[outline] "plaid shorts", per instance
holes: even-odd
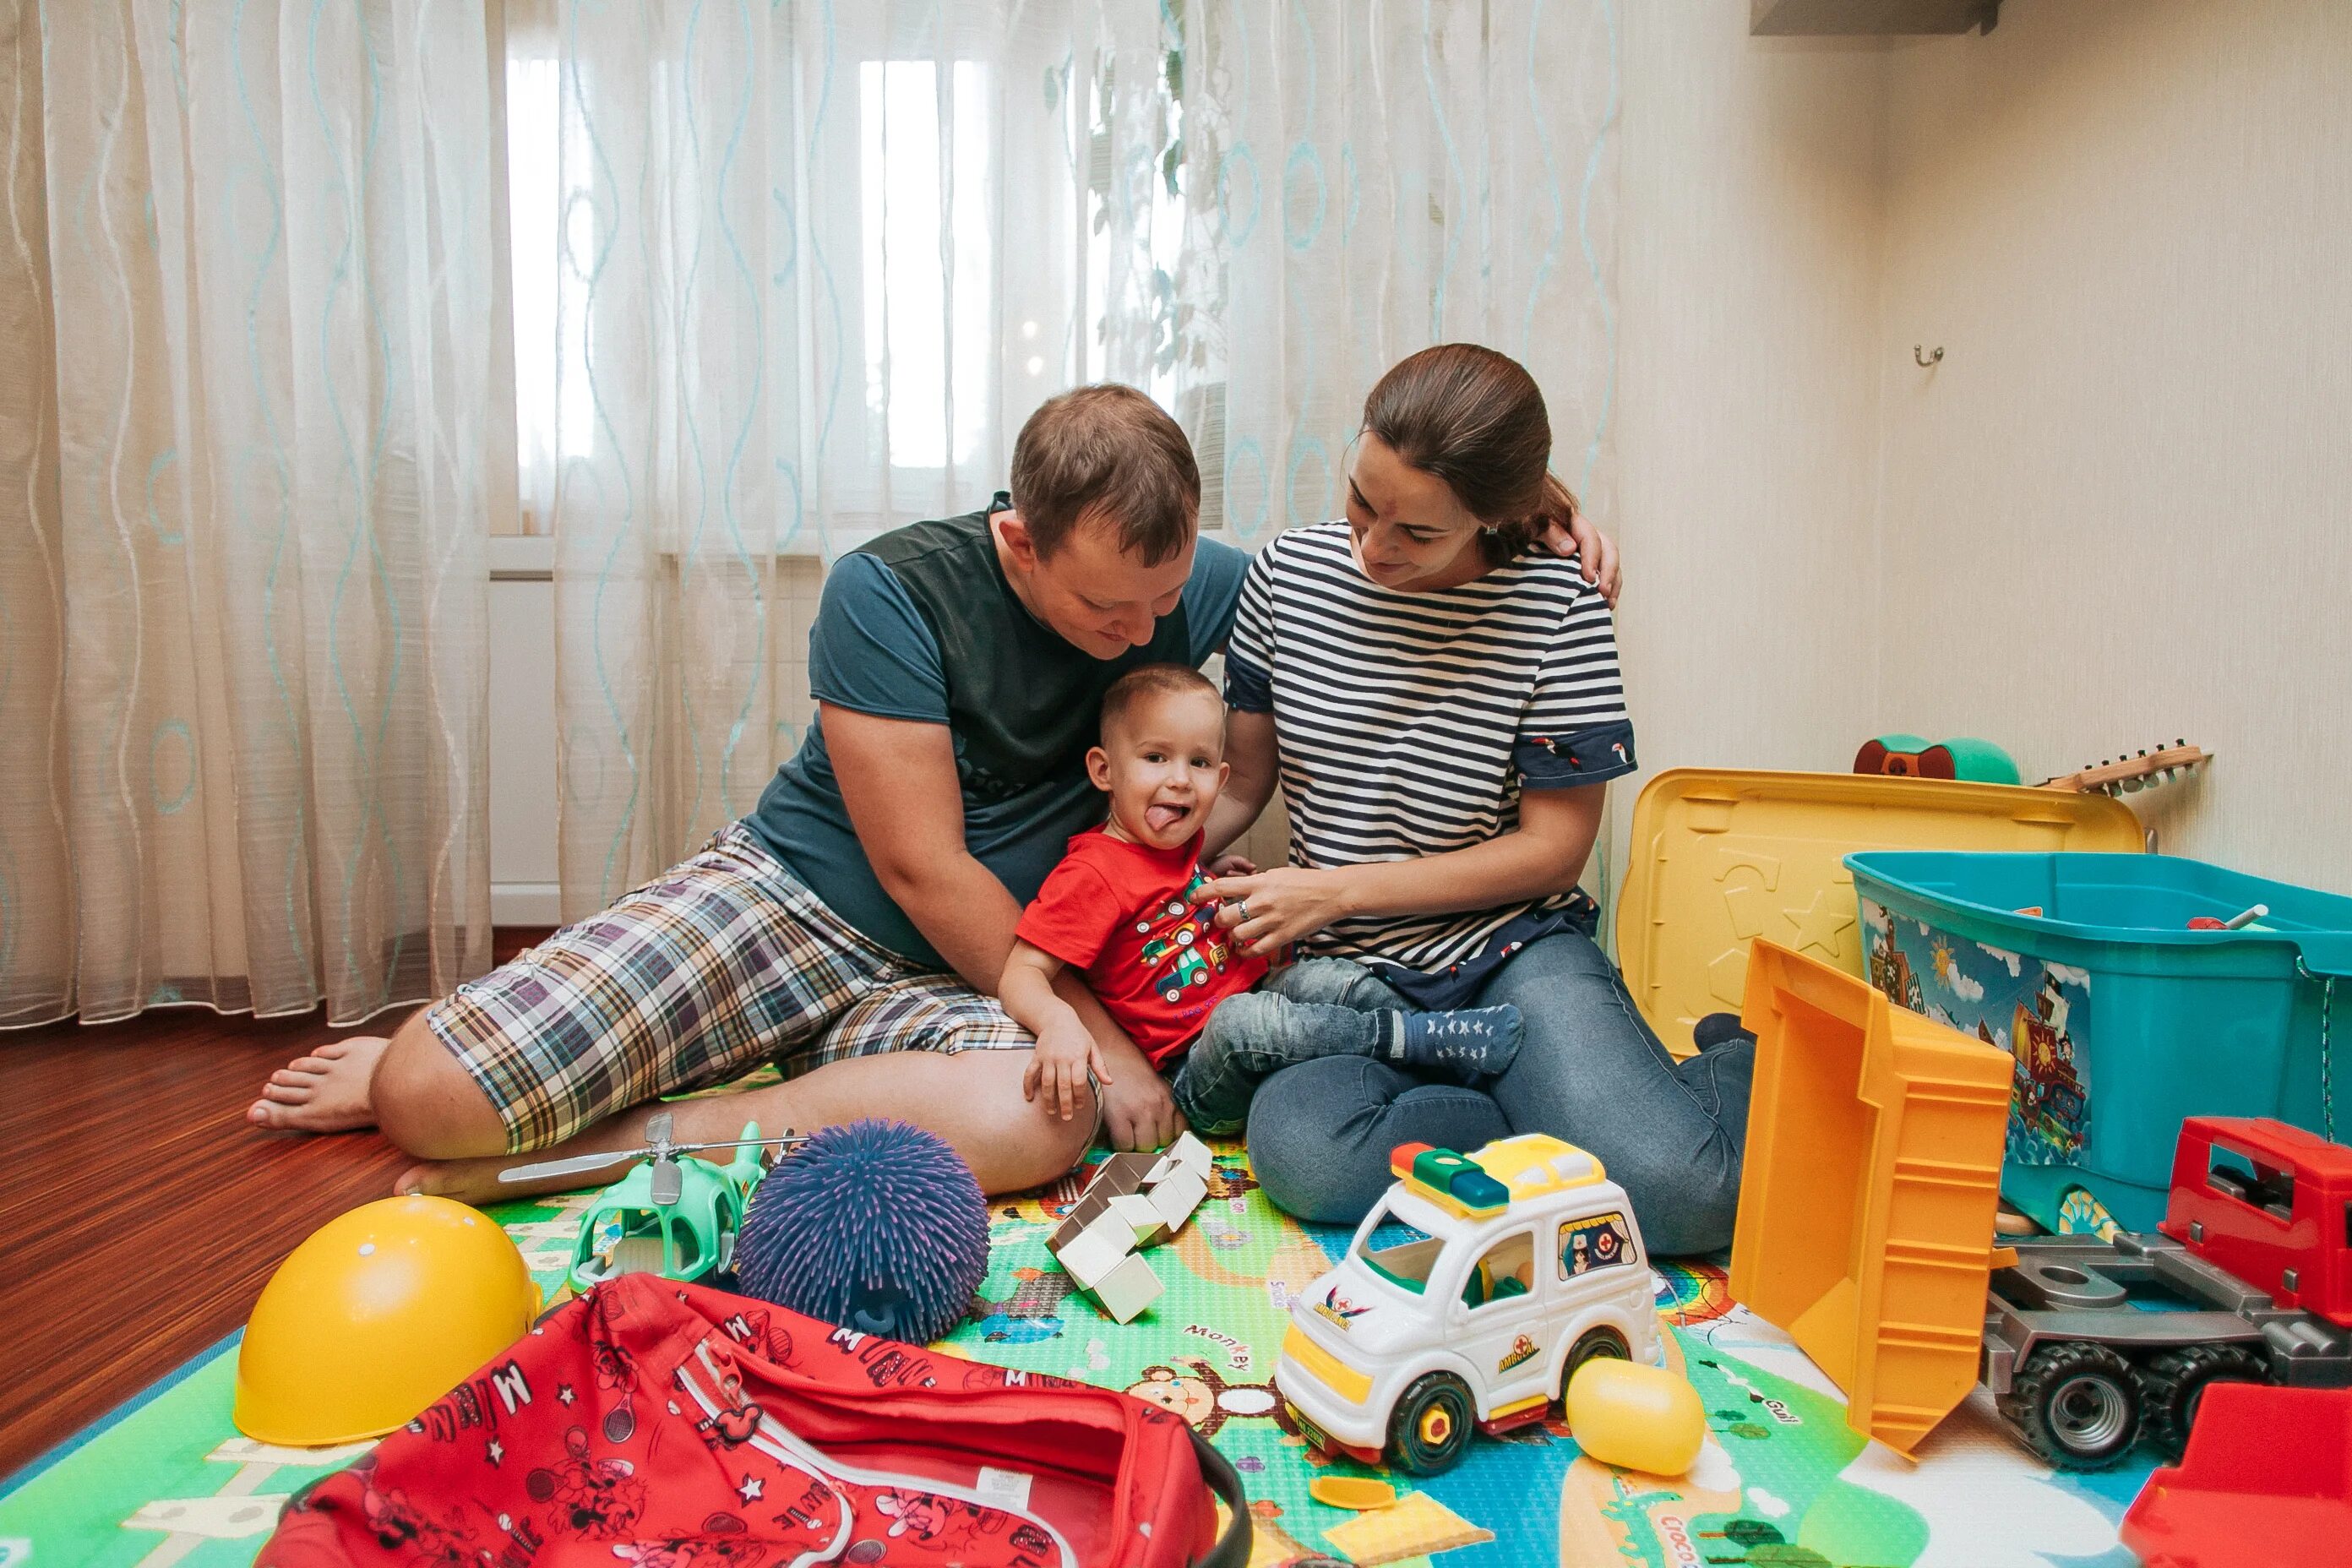
[[[740,824],[719,831],[700,852],[595,916],[568,927],[429,1009],[425,1022],[482,1088],[505,1121],[509,1152],[549,1146],[631,1105],[731,1080],[771,1060],[789,1079],[845,1058],[912,1049],[940,1051],[1032,1047],[1034,1038],[1002,1008],[953,975],[920,971],[847,925]]]

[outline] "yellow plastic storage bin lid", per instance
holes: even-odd
[[[1788,1333],[1847,1398],[1848,1426],[1907,1455],[1975,1386],[1994,1247],[1993,1233],[2013,1068],[2007,1052],[1892,1004],[1867,984],[1766,940],[1753,946],[1743,1020],[1759,1041],[1729,1280],[1732,1297]]]
[[[1630,858],[1616,916],[1619,965],[1637,1004],[1672,1052],[1688,1056],[1697,1018],[1742,1006],[1749,943],[1762,936],[1862,976],[1865,960],[1847,853],[1875,849],[2140,852],[2144,831],[2127,805],[2108,796],[1995,784],[1851,774],[1680,769],[1656,775],[1643,790],[1634,807]]]

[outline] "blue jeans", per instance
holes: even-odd
[[[1295,994],[1284,984],[1304,965],[1279,972],[1263,988],[1226,997],[1211,1011],[1205,1027],[1169,1082],[1173,1100],[1192,1129],[1205,1134],[1229,1134],[1242,1130],[1256,1087],[1277,1071],[1315,1059],[1341,1055],[1365,1058],[1387,1055],[1396,1026],[1395,1017],[1371,1009],[1402,1009],[1407,1005],[1381,987],[1385,999],[1352,1005],[1311,993]]]
[[[1516,1004],[1523,1017],[1524,1039],[1513,1066],[1485,1090],[1433,1081],[1366,1057],[1335,1057],[1286,1068],[1260,1086],[1247,1117],[1247,1138],[1255,1173],[1271,1200],[1304,1220],[1353,1225],[1370,1210],[1392,1183],[1388,1162],[1393,1147],[1414,1141],[1465,1151],[1511,1134],[1544,1131],[1596,1153],[1631,1198],[1647,1247],[1661,1254],[1702,1252],[1728,1245],[1736,1215],[1753,1057],[1752,1043],[1737,1039],[1677,1063],[1643,1022],[1615,968],[1589,938],[1570,931],[1533,942],[1491,978],[1469,1005]],[[1401,1005],[1374,972],[1343,960],[1318,959],[1300,963],[1280,976],[1286,996],[1363,1009]]]

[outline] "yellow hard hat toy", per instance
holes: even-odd
[[[256,1440],[287,1447],[320,1447],[376,1437],[406,1423],[525,1331],[538,1310],[539,1294],[519,1249],[494,1220],[465,1205],[436,1196],[408,1195],[373,1202],[332,1219],[297,1247],[267,1282],[249,1320],[239,1352],[233,1419],[237,1430]]]

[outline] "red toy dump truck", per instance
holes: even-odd
[[[2352,1392],[2236,1385],[2211,1393],[2181,1467],[2157,1468],[2124,1518],[2120,1542],[2148,1568],[2242,1568],[2249,1564],[2316,1563],[2344,1561],[2338,1551],[2352,1540]]]
[[[2217,1381],[2313,1387],[2352,1386],[2352,1150],[2275,1121],[2198,1117],[2185,1120],[2177,1148],[2167,1215],[2157,1234],[2050,1237],[2018,1242],[2014,1262],[1993,1271],[1982,1341],[1981,1379],[1994,1393],[2000,1415],[2024,1443],[2057,1466],[2094,1469],[2119,1461],[2143,1435],[2174,1458],[2185,1449],[2200,1395]]]

